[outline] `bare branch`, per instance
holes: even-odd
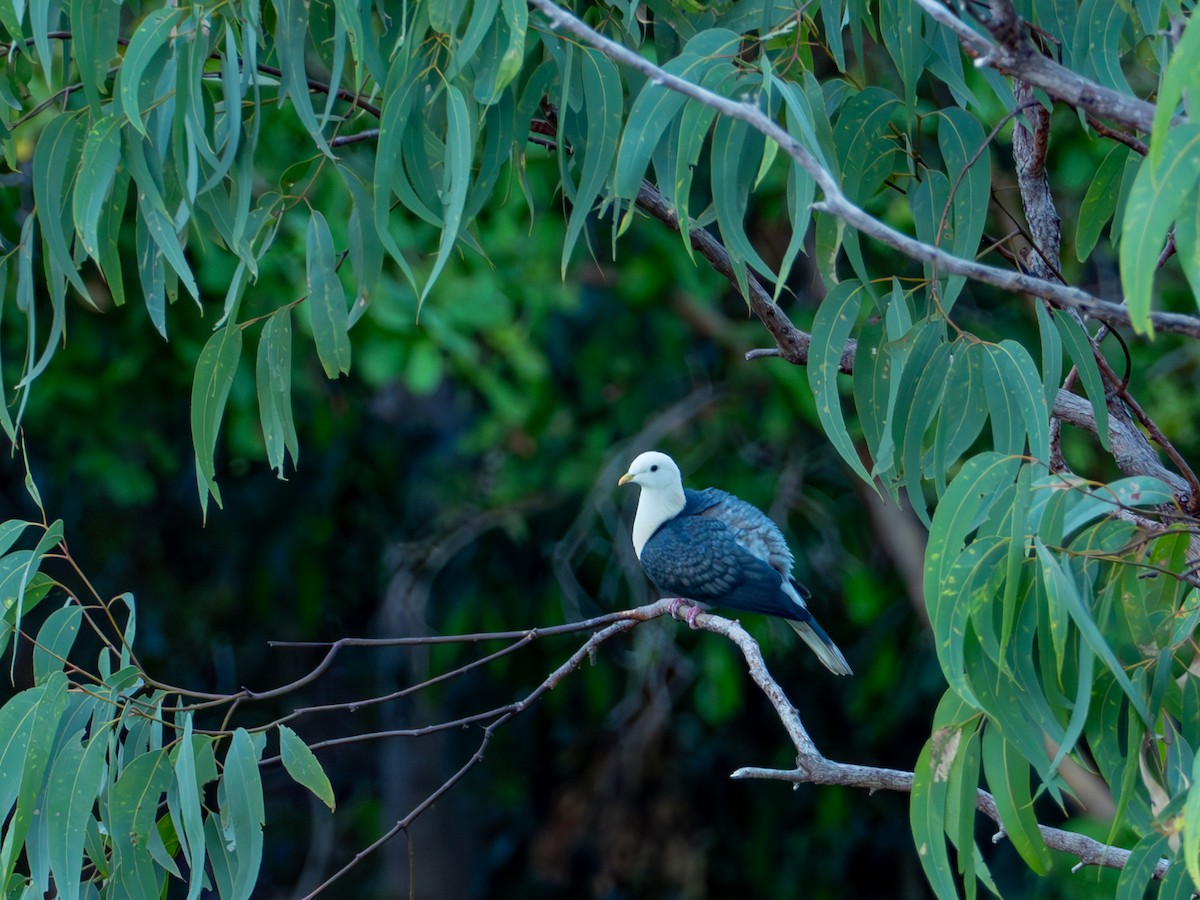
[[[1027,83],[1018,80],[1015,85],[1015,97],[1033,126],[1032,132],[1019,119],[1013,131],[1013,154],[1024,211],[1030,230],[1034,252],[1028,262],[1029,273],[1039,278],[1065,282],[1061,275],[1060,255],[1061,233],[1060,220],[1050,187],[1046,164],[1050,135],[1050,116],[1048,111],[1038,103],[1030,104],[1032,91]]]

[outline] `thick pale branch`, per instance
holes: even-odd
[[[737,622],[703,613],[695,619],[695,626],[723,635],[735,643],[745,658],[750,675],[770,701],[797,750],[796,770],[778,770],[742,767],[731,774],[734,779],[759,778],[825,785],[836,785],[866,789],[911,792],[914,773],[901,770],[841,763],[828,760],[818,751],[794,707],[768,670],[757,643]],[[1102,843],[1086,836],[1047,826],[1038,825],[1047,846],[1075,856],[1082,865],[1093,865],[1121,869],[1126,865],[1131,851]],[[976,807],[999,825],[1000,817],[991,794],[981,789],[977,792]],[[1169,866],[1163,860],[1155,870],[1155,877],[1161,879]]]
[[[817,761],[807,761],[795,770],[784,770],[744,767],[732,773],[731,778],[777,780],[797,784],[829,785],[862,788],[870,791],[887,790],[906,793],[912,791],[913,773],[901,770],[836,763],[823,758]],[[1039,824],[1039,829],[1047,847],[1075,856],[1081,865],[1123,869],[1127,863],[1132,851],[1103,843],[1085,835]],[[976,798],[976,808],[998,825],[1002,824],[992,794],[979,788]],[[1166,860],[1160,860],[1153,873],[1156,879],[1163,878],[1170,865]]]
[[[1101,299],[1079,289],[1042,280],[1020,272],[1008,271],[958,257],[920,241],[881,222],[847,199],[833,175],[825,170],[811,154],[777,123],[753,104],[730,99],[668,73],[630,49],[603,36],[551,0],[529,0],[530,5],[542,12],[553,27],[569,33],[595,47],[615,61],[647,76],[651,82],[678,92],[730,117],[743,121],[773,140],[811,175],[824,194],[825,199],[813,208],[831,213],[863,233],[917,261],[933,264],[943,271],[964,276],[1015,293],[1029,293],[1111,324],[1130,325],[1129,313],[1122,305]],[[1200,318],[1173,313],[1157,312],[1150,316],[1156,329],[1200,338]]]
[[[917,4],[932,18],[952,31],[978,66],[989,66],[1043,90],[1052,97],[1084,110],[1091,115],[1110,119],[1145,132],[1152,131],[1155,107],[1150,103],[1105,87],[1087,79],[1036,51],[1020,28],[1011,4],[1003,0],[992,4],[993,16],[983,23],[997,40],[991,40],[979,33],[938,0],[916,0]]]

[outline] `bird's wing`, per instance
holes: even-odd
[[[808,614],[802,603],[798,604],[784,592],[782,576],[765,561],[749,552],[736,537],[734,531],[721,519],[704,515],[679,516],[667,522],[647,541],[642,550],[641,562],[648,576],[664,592],[704,603],[757,612],[793,619],[806,619]]]
[[[693,492],[698,496],[695,502],[689,497],[689,506],[697,501],[698,515],[717,518],[730,528],[737,543],[760,560],[764,560],[784,578],[790,580],[794,557],[780,529],[767,515],[751,504],[727,492],[714,488],[709,488],[703,491]]]

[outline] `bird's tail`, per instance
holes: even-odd
[[[853,675],[851,668],[841,651],[811,615],[806,621],[786,620],[789,624],[813,651],[824,665],[833,673],[839,675]]]

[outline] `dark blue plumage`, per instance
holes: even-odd
[[[779,529],[760,509],[714,487],[702,491],[684,490],[678,468],[667,455],[651,451],[638,457],[620,483],[637,482],[642,489],[634,525],[634,546],[647,576],[664,594],[684,598],[703,605],[712,605],[776,616],[787,620],[831,671],[850,675],[850,668],[841,652],[806,608],[810,593],[790,575],[794,559]]]

